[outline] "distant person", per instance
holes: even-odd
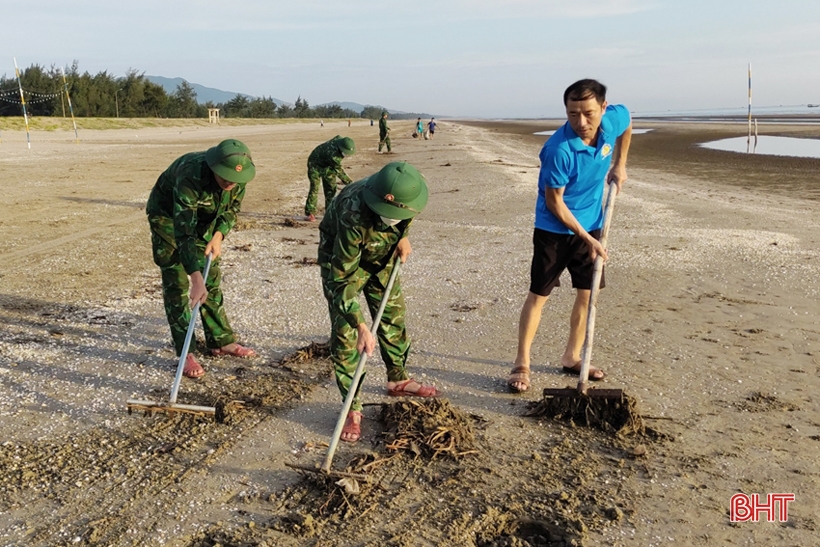
[[[414,137],[418,137],[422,136],[424,129],[424,125],[420,117],[417,120]]]
[[[177,355],[181,355],[191,315],[190,304],[201,303],[200,311],[206,343],[212,355],[254,356],[254,350],[239,345],[226,315],[221,288],[220,259],[223,241],[235,224],[245,193],[246,184],[255,176],[255,168],[248,148],[238,140],[228,139],[206,151],[188,153],[175,160],[159,177],[149,196],[146,208],[150,227],[154,262],[161,270],[164,306]],[[182,374],[190,378],[199,378],[206,372],[192,354],[187,354]],[[212,254],[213,259],[207,280],[202,276],[207,254]]]
[[[383,298],[396,255],[403,264],[413,251],[407,235],[412,219],[424,209],[428,199],[428,188],[422,175],[412,166],[404,162],[392,162],[383,167],[379,172],[345,187],[328,207],[325,216],[319,225],[320,239],[318,254],[324,296],[327,300],[331,326],[330,353],[334,367],[337,385],[344,401],[348,393],[362,351],[371,356],[378,342],[382,359],[387,369],[387,394],[394,396],[438,397],[439,392],[434,386],[425,385],[410,378],[406,369],[406,362],[410,353],[410,343],[406,331],[406,306],[399,275],[395,280],[377,332],[377,339],[373,338],[359,302],[359,295],[363,292],[372,318],[375,316]],[[342,431],[341,440],[354,443],[361,436],[362,403],[356,393]]]
[[[371,127],[374,126],[374,120],[372,119],[370,119],[370,125]]]
[[[379,135],[380,139],[378,148],[378,152],[381,153],[384,146],[386,145],[387,149],[387,153],[391,153],[392,150],[389,135],[390,130],[387,124],[388,112],[383,110],[379,123]]]
[[[320,126],[323,127],[324,125],[323,120],[320,120]]]
[[[431,118],[430,122],[428,122],[427,127],[427,129],[429,133],[429,138],[432,139],[434,135],[436,126],[437,125],[434,118]]]
[[[348,124],[348,127],[352,126],[351,125],[351,120],[349,119],[347,120]]]
[[[632,129],[629,110],[622,105],[607,105],[606,87],[597,81],[587,79],[575,82],[565,90],[563,97],[568,121],[551,136],[540,152],[541,167],[539,175],[533,240],[534,248],[529,292],[521,311],[518,330],[518,348],[514,366],[508,380],[509,390],[520,393],[529,389],[531,346],[540,321],[542,309],[554,287],[560,286],[559,277],[565,269],[569,270],[577,296],[571,313],[569,338],[561,360],[563,372],[579,375],[595,258],[600,254],[606,261],[608,252],[599,243],[603,221],[602,202],[606,183],[615,185],[618,193],[627,177],[625,166],[631,139]],[[590,366],[589,380],[597,381],[604,378],[604,371]],[[600,287],[604,287],[603,276]]]
[[[304,210],[306,219],[311,222],[316,220],[315,214],[317,207],[320,178],[321,179],[325,200],[325,208],[327,209],[336,194],[337,186],[337,177],[345,184],[351,183],[350,179],[342,167],[342,158],[355,154],[355,144],[352,138],[346,137],[337,136],[316,147],[311,153],[308,159],[307,166],[310,187]]]

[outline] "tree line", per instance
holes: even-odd
[[[67,86],[74,114],[78,117],[117,117],[208,118],[208,108],[220,108],[220,117],[235,118],[357,118],[379,119],[383,108],[369,105],[359,112],[336,105],[320,105],[312,108],[306,99],[299,97],[292,106],[285,103],[276,104],[271,97],[250,98],[239,94],[224,103],[199,103],[194,88],[184,80],[170,95],[161,85],[152,82],[136,70],[129,70],[124,77],[117,77],[105,71],[93,75],[88,72],[80,73],[77,60],[65,73],[65,84],[61,70],[53,65],[48,69],[36,64],[20,71],[20,83],[25,93],[26,109],[30,116],[66,116],[70,114],[64,91]],[[0,116],[18,116],[23,114],[17,78],[3,75],[0,79]],[[394,118],[426,117],[426,114],[404,113],[390,115]]]

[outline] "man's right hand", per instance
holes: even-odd
[[[358,336],[356,348],[359,353],[366,352],[368,356],[372,356],[376,343],[375,339],[365,323],[360,323],[357,327]]]
[[[204,304],[208,296],[208,292],[206,288],[204,279],[201,272],[198,271],[191,274],[190,279],[191,283],[189,293],[189,298],[190,306],[192,307],[197,303]]]
[[[590,256],[593,262],[600,255],[605,263],[608,258],[607,250],[601,245],[600,241],[595,239],[590,236],[590,241],[587,242],[588,247]]]

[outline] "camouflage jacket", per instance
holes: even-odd
[[[336,176],[345,183],[348,184],[352,182],[350,178],[345,172],[341,165],[343,157],[338,148],[337,141],[342,138],[339,135],[326,142],[316,147],[311,153],[308,159],[308,168],[329,169],[335,172]]]
[[[198,242],[209,242],[217,230],[226,236],[235,224],[245,192],[245,184],[237,184],[231,191],[223,191],[219,186],[205,160],[205,152],[194,152],[183,155],[172,163],[159,177],[149,196],[146,211],[149,216],[162,217],[173,219],[174,240],[184,269],[189,274],[204,269],[205,259],[202,251],[198,249]]]
[[[359,302],[358,296],[370,276],[377,275],[385,285],[389,276],[396,246],[400,239],[407,237],[411,220],[405,220],[392,227],[384,224],[378,215],[367,206],[364,200],[366,178],[347,186],[334,198],[319,226],[320,236],[318,261],[323,270],[324,283],[332,296],[331,306],[346,319],[349,325],[354,328],[365,321]]]
[[[380,139],[384,139],[388,135],[389,129],[387,123],[387,119],[383,117],[379,119],[379,129]]]

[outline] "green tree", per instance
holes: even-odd
[[[162,86],[153,83],[149,81],[145,80],[143,84],[143,99],[137,106],[138,116],[163,117],[166,115],[170,99]]]
[[[385,110],[383,107],[377,106],[366,106],[362,111],[360,115],[363,118],[372,119],[377,120],[381,118],[381,112]]]
[[[167,108],[168,116],[174,118],[189,118],[198,117],[199,106],[196,99],[196,92],[188,82],[184,81],[178,85],[174,93],[172,94]]]
[[[249,112],[250,102],[246,96],[238,94],[235,97],[223,105],[224,113],[224,117],[235,117],[237,118],[248,117]]]
[[[293,108],[293,112],[295,117],[300,118],[308,118],[313,117],[313,113],[311,109],[307,100],[303,99],[299,96],[296,101]]]

